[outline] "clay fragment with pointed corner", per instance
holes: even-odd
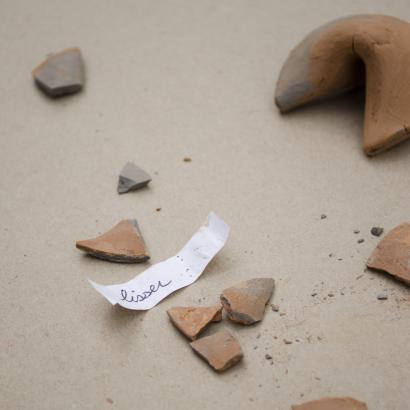
[[[222,306],[211,306],[209,307],[175,307],[167,310],[167,314],[174,325],[187,337],[192,340],[195,340],[202,331],[212,322],[218,322],[222,320]]]
[[[45,93],[51,97],[58,97],[63,95],[77,92],[81,90],[85,82],[84,67],[84,63],[82,58],[81,51],[77,48],[69,48],[55,54],[50,55],[46,60],[33,70],[32,74],[37,84]]]
[[[408,68],[410,63],[410,23],[393,17],[381,15],[357,15],[341,18],[318,27],[309,34],[292,50],[281,71],[276,89],[275,98],[278,108],[284,113],[309,103],[338,95],[364,85],[366,97],[364,118],[363,149],[367,155],[374,155],[396,145],[410,136],[410,72]]]
[[[190,343],[190,345],[195,352],[201,357],[208,362],[208,363],[215,371],[220,372],[226,370],[239,362],[243,357],[243,352],[238,342],[230,332],[223,330],[209,336],[201,338]]]
[[[113,262],[128,263],[133,263],[144,262],[150,258],[143,238],[140,231],[137,221],[135,220],[123,220],[110,230],[102,235],[94,239],[76,241],[76,247],[95,257]]]
[[[317,400],[311,401],[303,404],[297,405],[292,405],[292,410],[366,410],[368,409],[365,403],[349,397],[338,397],[334,398],[324,398]]]
[[[230,320],[247,325],[253,324],[262,320],[266,306],[268,303],[272,295],[274,287],[274,280],[270,278],[256,278],[242,282],[230,288],[224,290],[220,296],[222,304]]]
[[[392,230],[381,240],[371,255],[367,262],[367,267],[373,269],[385,272],[391,275],[395,278],[409,285],[410,285],[410,223],[403,223]]]
[[[120,173],[117,188],[117,192],[120,194],[139,189],[147,186],[151,179],[150,175],[140,168],[133,163],[129,162],[123,167]]]

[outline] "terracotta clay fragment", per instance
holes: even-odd
[[[243,356],[242,350],[238,342],[228,331],[224,330],[209,336],[201,338],[190,343],[193,350],[206,361],[215,371],[220,372],[226,370],[242,360]]]
[[[242,282],[230,288],[224,290],[220,296],[222,304],[230,320],[243,324],[248,325],[261,321],[264,315],[265,308],[269,301],[272,295],[274,287],[274,280],[270,278],[257,278]]]
[[[128,162],[123,168],[120,174],[118,182],[117,190],[119,194],[125,193],[131,191],[139,189],[147,186],[151,179],[150,175],[143,170],[132,163]]]
[[[38,85],[45,93],[51,97],[58,97],[63,95],[77,92],[81,90],[85,82],[84,67],[84,63],[82,58],[81,51],[77,48],[69,48],[55,54],[50,55],[44,62],[34,69],[32,73],[35,80]]]
[[[222,306],[212,306],[210,307],[175,307],[167,310],[168,315],[173,324],[186,336],[191,340],[195,340],[199,334],[203,331],[208,324],[212,322],[218,322],[222,320]]]
[[[338,397],[334,398],[324,398],[317,400],[311,401],[303,404],[297,405],[292,405],[292,410],[366,410],[368,409],[366,404],[362,402],[352,398],[346,397]]]
[[[367,267],[385,272],[410,286],[410,223],[404,223],[391,230],[379,243],[371,255],[367,262]]]
[[[144,262],[150,258],[147,249],[136,220],[124,220],[119,223],[109,231],[94,239],[84,240],[76,242],[76,247],[95,257],[113,262],[128,263],[133,263]]]
[[[359,15],[339,19],[324,25],[311,32],[303,41],[292,50],[280,73],[275,96],[276,103],[281,112],[287,112],[308,103],[337,95],[363,85],[366,81],[366,93],[363,148],[366,154],[373,155],[385,150],[409,137],[410,133],[410,73],[408,69],[410,62],[410,24],[397,18],[380,15]]]

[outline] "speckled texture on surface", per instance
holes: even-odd
[[[363,100],[356,94],[281,116],[274,104],[274,89],[281,65],[292,47],[311,30],[325,22],[348,14],[383,13],[410,20],[408,0],[277,1],[273,0],[157,0],[102,0],[42,1],[0,0],[0,74],[0,233],[1,275],[0,298],[0,408],[26,410],[64,409],[93,410],[140,408],[147,410],[192,410],[193,404],[202,410],[290,410],[290,405],[328,396],[351,396],[366,402],[370,410],[404,410],[409,404],[410,354],[406,344],[410,333],[410,289],[386,276],[364,271],[366,260],[380,239],[369,234],[373,226],[383,226],[387,232],[409,218],[410,189],[410,142],[369,160],[361,151]],[[140,223],[154,264],[178,252],[212,209],[232,226],[228,242],[196,283],[176,293],[145,314],[112,307],[87,283],[87,277],[101,284],[122,283],[146,269],[146,265],[121,265],[83,257],[73,245],[75,240],[103,232],[122,219],[136,218]],[[251,328],[224,321],[211,325],[210,332],[226,327],[236,335],[246,356],[243,362],[220,376],[194,355],[185,337],[174,329],[165,311],[173,306],[207,306],[218,303],[222,290],[251,276],[274,276],[276,284],[273,302],[281,307],[278,313],[268,308],[263,321]],[[30,73],[41,57],[72,44],[82,47],[87,66],[87,85],[82,93],[52,101],[36,89]],[[149,171],[156,183],[134,194],[118,195],[115,189],[120,168],[130,160]],[[376,300],[379,293],[388,294],[388,300]],[[274,364],[264,358],[269,353]]]

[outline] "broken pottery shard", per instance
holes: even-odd
[[[281,71],[275,93],[276,104],[281,112],[287,112],[309,103],[338,95],[365,84],[366,92],[363,139],[363,150],[368,155],[374,155],[396,145],[410,136],[410,73],[408,66],[410,59],[410,23],[393,17],[380,15],[357,15],[343,18],[330,22],[314,30],[292,50]]]
[[[186,336],[190,339],[194,341],[197,337],[205,328],[210,322],[217,322],[222,320],[222,306],[212,306],[210,307],[176,307],[172,308],[167,311],[169,317],[174,325]]]
[[[408,285],[410,285],[410,223],[404,223],[391,230],[379,243],[371,255],[367,262],[367,267],[378,270],[383,271],[404,282]]]
[[[76,247],[95,257],[113,262],[128,263],[133,263],[144,262],[150,258],[136,220],[124,220],[119,223],[109,231],[94,239],[84,240],[76,242]]]
[[[230,320],[243,324],[248,325],[261,321],[264,315],[265,308],[271,297],[274,287],[274,280],[270,278],[257,278],[240,283],[235,286],[224,290],[221,295],[221,301],[223,306],[227,313]]]
[[[228,331],[224,330],[209,336],[201,338],[190,343],[193,350],[200,356],[209,363],[209,364],[216,372],[221,372],[231,367],[240,361],[243,357],[243,352],[238,342]]]
[[[34,69],[32,73],[35,80],[39,87],[47,94],[52,97],[57,97],[66,94],[74,93],[81,90],[85,82],[84,69],[84,65],[81,52],[78,48],[69,48],[55,54],[50,55],[44,62]]]
[[[292,405],[292,410],[366,410],[368,409],[366,404],[362,402],[352,398],[346,397],[339,397],[335,398],[324,398],[317,400],[311,401],[303,404],[297,405]]]
[[[124,167],[121,172],[119,178],[117,190],[119,194],[125,193],[130,191],[139,189],[143,187],[147,186],[151,179],[150,175],[129,161]]]

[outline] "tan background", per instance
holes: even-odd
[[[409,218],[410,182],[410,142],[370,160],[361,152],[362,104],[360,93],[281,117],[273,104],[274,86],[281,66],[290,49],[310,30],[331,19],[355,13],[386,13],[409,20],[408,0],[294,1],[100,1],[32,1],[0,0],[0,253],[1,257],[0,316],[0,409],[290,409],[290,404],[327,395],[351,395],[367,402],[371,410],[405,410],[409,408],[410,350],[410,291],[402,285],[370,272],[363,272],[365,261],[378,240],[368,233],[375,224],[389,229]],[[119,265],[84,257],[74,246],[75,240],[89,238],[108,229],[123,218],[138,218],[155,263],[174,254],[201,225],[210,209],[220,214],[233,228],[226,247],[197,283],[175,294],[145,314],[114,308],[88,285],[87,277],[104,284],[126,281],[148,265]],[[194,355],[185,339],[170,325],[165,312],[170,306],[215,303],[222,288],[253,276],[273,276],[278,283],[273,300],[285,315],[268,311],[262,324],[245,328],[222,323],[210,331],[227,325],[237,336],[246,354],[243,364],[220,376]],[[81,46],[86,61],[87,83],[84,93],[54,102],[46,98],[34,87],[30,72],[49,53],[70,46]],[[117,172],[130,159],[154,175],[149,189],[121,196],[116,195]],[[390,297],[383,303],[375,297],[384,290]],[[264,357],[266,352],[273,356],[273,366]],[[192,163],[183,163],[184,156],[192,157]],[[295,342],[285,346],[283,337]]]

